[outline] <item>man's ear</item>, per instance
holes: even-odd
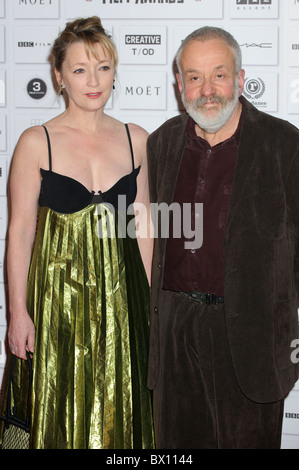
[[[179,90],[182,95],[183,89],[183,85],[181,77],[179,73],[177,73],[176,76],[177,81]]]

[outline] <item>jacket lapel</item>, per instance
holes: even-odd
[[[238,153],[230,201],[226,227],[226,234],[227,234],[234,217],[244,194],[252,192],[254,188],[254,184],[253,171],[257,162],[257,153],[255,149],[260,147],[258,142],[262,137],[262,132],[258,128],[257,122],[259,114],[259,111],[241,96],[241,100],[243,107],[243,112],[241,130]]]
[[[181,115],[182,121],[172,127],[169,137],[169,142],[172,148],[166,150],[165,154],[167,157],[161,178],[161,196],[159,202],[164,202],[169,205],[172,203],[179,173],[186,141],[185,136],[185,130],[188,119],[188,115]]]

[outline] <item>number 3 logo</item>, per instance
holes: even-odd
[[[47,91],[47,87],[45,82],[41,79],[37,78],[31,79],[27,86],[27,91],[30,97],[34,99],[40,99],[44,97]]]

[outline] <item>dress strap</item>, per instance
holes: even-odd
[[[132,160],[132,164],[133,170],[135,169],[134,160],[134,156],[132,144],[131,138],[128,126],[129,125],[125,123],[125,126],[129,142],[131,153]]]
[[[49,170],[52,171],[52,161],[51,148],[49,135],[47,130],[45,126],[43,124],[42,126],[44,129],[46,133],[47,140],[48,146],[49,163]]]

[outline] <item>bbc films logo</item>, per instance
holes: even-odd
[[[18,41],[17,46],[20,48],[26,48],[41,47],[45,47],[49,48],[52,44],[51,42],[38,42],[40,43],[33,41]]]
[[[37,24],[32,26],[21,25],[15,26],[14,37],[14,45],[15,63],[49,63],[49,55],[51,47],[60,29],[55,25],[41,25]]]

